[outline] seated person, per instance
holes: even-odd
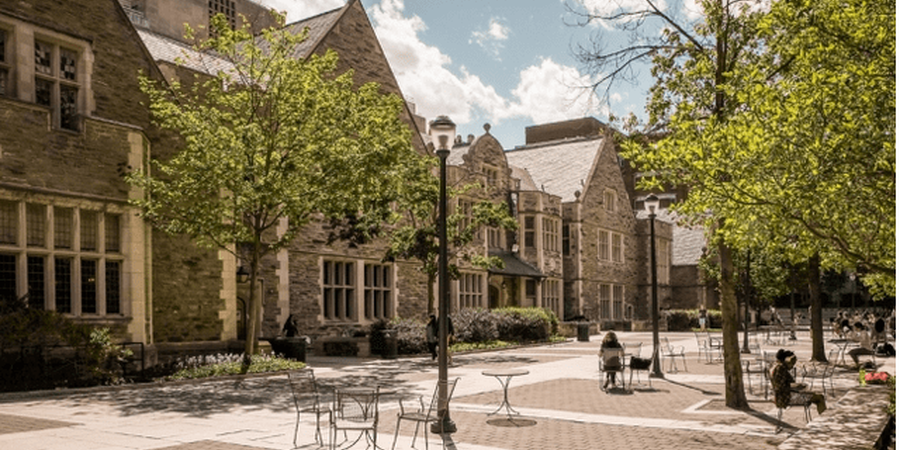
[[[605,335],[601,345],[600,353],[599,355],[603,363],[603,369],[606,374],[606,380],[603,387],[604,390],[611,384],[615,387],[615,382],[616,370],[620,370],[623,364],[624,352],[622,345],[618,342],[616,334],[611,331]]]
[[[783,409],[798,402],[804,402],[808,405],[814,403],[817,405],[817,412],[821,415],[827,408],[823,395],[806,390],[806,384],[796,383],[791,372],[797,360],[795,354],[791,351],[780,349],[776,354],[777,362],[772,372],[771,378],[775,399],[776,407]]]
[[[861,322],[856,322],[853,327],[854,329],[854,334],[850,338],[859,343],[859,347],[851,349],[848,353],[853,360],[856,367],[860,367],[859,360],[859,355],[874,355],[873,347],[869,332]]]

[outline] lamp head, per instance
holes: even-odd
[[[645,197],[644,202],[644,207],[646,212],[650,215],[655,215],[658,209],[659,204],[659,200],[656,195],[652,193]]]
[[[436,153],[440,156],[446,157],[449,153],[451,143],[455,136],[456,132],[456,125],[447,116],[441,115],[430,122],[430,132],[436,145]]]
[[[249,278],[250,274],[249,273],[243,265],[240,265],[236,273],[236,276],[237,282],[242,284],[247,282]]]

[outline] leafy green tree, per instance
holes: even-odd
[[[661,131],[663,135],[624,144],[624,155],[639,165],[643,171],[657,174],[644,187],[657,187],[662,183],[672,186],[688,186],[688,200],[675,208],[682,214],[706,222],[712,246],[717,250],[720,273],[719,284],[723,322],[723,348],[727,406],[735,408],[748,408],[744,390],[737,331],[739,327],[733,262],[734,226],[744,225],[719,208],[716,195],[729,174],[716,166],[728,166],[728,154],[711,154],[704,140],[709,141],[740,105],[725,87],[743,65],[758,58],[760,43],[756,35],[756,24],[762,13],[749,2],[734,0],[702,0],[703,15],[696,21],[681,15],[676,9],[666,10],[664,1],[645,0],[644,7],[631,10],[621,9],[605,16],[582,15],[588,21],[599,21],[631,33],[632,38],[627,46],[607,51],[598,46],[582,50],[581,59],[598,78],[595,91],[630,73],[636,63],[649,61],[654,82],[647,105],[649,120],[648,132]]]
[[[740,367],[730,339],[735,330],[729,322],[735,304],[732,249],[767,247],[784,253],[786,261],[807,261],[813,316],[814,357],[821,347],[821,301],[818,294],[820,263],[827,268],[854,267],[866,273],[869,282],[893,287],[895,214],[894,114],[894,3],[886,1],[778,0],[769,4],[735,0],[704,0],[702,20],[690,27],[679,23],[649,0],[645,11],[627,16],[640,19],[662,18],[664,29],[657,37],[647,34],[628,49],[634,57],[651,58],[655,81],[648,104],[649,130],[664,132],[661,140],[625,143],[626,155],[645,171],[657,174],[645,187],[662,184],[688,187],[689,195],[675,208],[684,215],[705,220],[719,254],[725,352],[726,402],[730,407],[746,407],[740,379]],[[598,60],[621,66],[623,52]]]
[[[391,207],[408,188],[406,182],[423,164],[410,142],[411,130],[400,120],[404,101],[395,95],[383,95],[375,82],[354,87],[352,71],[336,74],[338,55],[332,51],[300,60],[290,55],[308,34],[293,35],[283,28],[270,28],[254,39],[246,27],[232,31],[221,14],[213,19],[214,36],[197,45],[202,55],[227,61],[227,67],[214,75],[198,77],[191,86],[161,83],[141,76],[141,86],[150,99],[149,107],[158,126],[177,132],[183,140],[172,159],[153,161],[152,171],[134,171],[127,180],[145,189],[146,197],[133,201],[153,225],[168,233],[190,235],[199,245],[239,252],[249,262],[251,291],[245,358],[256,352],[261,302],[255,286],[261,258],[288,245],[311,219],[344,220],[361,236],[370,237],[399,216]]]
[[[427,313],[432,314],[434,306],[434,285],[438,275],[438,260],[439,254],[438,225],[439,178],[421,171],[424,175],[414,182],[419,188],[405,198],[407,207],[400,209],[405,211],[403,224],[393,231],[387,257],[415,260],[422,264],[420,270],[427,276]],[[489,200],[482,200],[472,206],[471,217],[458,210],[447,217],[448,259],[459,259],[479,268],[487,269],[496,267],[502,268],[504,264],[499,257],[485,255],[482,247],[475,247],[470,245],[478,232],[489,226],[505,230],[517,230],[517,221],[509,214],[509,206],[504,202],[494,203]],[[480,185],[474,184],[455,188],[448,188],[448,201],[480,188]],[[459,277],[459,267],[449,260],[448,271],[452,279]]]

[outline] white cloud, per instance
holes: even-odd
[[[501,111],[498,118],[509,117],[527,117],[536,123],[544,123],[581,117],[599,112],[594,96],[582,87],[590,84],[590,78],[579,73],[576,68],[559,64],[549,58],[542,58],[540,64],[531,66],[521,72],[519,82],[512,92],[515,99],[506,110]]]
[[[646,0],[576,0],[583,8],[585,12],[591,15],[608,17],[619,13],[639,11],[649,9]],[[609,21],[596,20],[591,22],[592,25],[600,25],[607,29],[612,29],[615,25]],[[667,7],[666,0],[659,0],[654,2],[657,8],[664,11]],[[621,18],[619,22],[628,22],[631,18]]]
[[[294,0],[262,0],[261,3],[278,11],[287,12],[287,22],[290,23],[316,15],[320,13],[341,7],[346,4],[346,0],[304,0],[300,1]]]
[[[518,86],[503,96],[464,66],[452,71],[452,60],[437,47],[425,44],[418,35],[428,28],[423,20],[416,15],[408,16],[404,15],[404,0],[382,0],[368,11],[377,35],[405,96],[416,104],[418,114],[430,119],[442,114],[448,116],[458,124],[468,124],[482,116],[496,125],[505,119],[527,118],[537,124],[580,117],[598,113],[593,97],[578,87],[589,84],[589,77],[580,74],[576,68],[559,64],[549,58],[542,58],[538,64],[527,67],[519,75]],[[296,21],[343,5],[345,0],[308,0],[301,2],[289,0],[265,0],[266,5],[288,11],[288,21]],[[509,38],[510,30],[498,20],[492,19],[487,29],[482,32],[484,41],[500,43]]]
[[[497,18],[491,18],[486,30],[473,31],[468,43],[473,43],[479,45],[482,49],[499,60],[499,53],[504,47],[502,42],[509,38],[510,30]]]
[[[699,4],[698,0],[683,0],[682,8],[682,12],[687,19],[693,21],[699,19],[703,17],[703,10],[702,5]]]

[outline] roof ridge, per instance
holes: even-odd
[[[504,150],[506,152],[513,152],[530,150],[550,146],[573,143],[596,140],[601,140],[605,137],[602,135],[595,136],[584,136],[564,138],[552,141],[545,141],[537,143],[517,146],[512,149]]]

